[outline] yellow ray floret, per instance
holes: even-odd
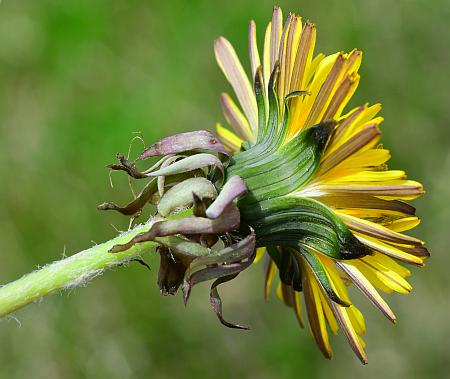
[[[329,55],[315,54],[316,26],[309,22],[303,23],[299,16],[290,13],[284,23],[281,8],[275,7],[270,21],[265,29],[264,42],[261,54],[258,48],[255,22],[251,20],[248,31],[250,66],[249,78],[230,43],[221,36],[214,45],[217,62],[234,90],[238,104],[227,94],[221,94],[221,103],[226,120],[235,133],[217,124],[217,131],[228,150],[238,152],[244,141],[256,142],[258,135],[258,111],[255,93],[253,89],[255,75],[259,72],[258,81],[262,82],[266,116],[269,103],[269,80],[275,69],[279,70],[273,89],[278,99],[278,116],[283,116],[286,104],[289,111],[287,122],[287,136],[283,136],[282,143],[286,144],[305,130],[318,124],[332,121],[333,130],[321,154],[319,163],[311,179],[286,196],[317,200],[330,209],[350,232],[370,253],[358,259],[338,260],[318,251],[311,252],[324,267],[321,279],[300,251],[297,264],[301,275],[301,284],[291,285],[285,280],[278,285],[277,294],[283,302],[294,309],[298,321],[303,325],[301,303],[303,297],[311,331],[322,353],[329,359],[333,355],[327,329],[335,334],[341,330],[359,359],[366,364],[365,344],[361,337],[366,329],[363,315],[350,300],[346,287],[353,284],[392,322],[397,321],[394,313],[378,292],[407,294],[413,289],[406,279],[411,272],[397,262],[422,266],[429,255],[421,240],[401,233],[415,227],[420,222],[413,207],[406,202],[424,194],[421,183],[409,179],[403,170],[389,170],[387,163],[391,156],[391,152],[380,145],[381,132],[379,127],[384,118],[379,115],[381,104],[364,104],[349,111],[345,110],[360,82],[359,70],[362,60],[362,53],[355,49],[347,53],[339,52]],[[266,256],[264,294],[266,300],[279,268],[271,257]],[[300,91],[302,96],[287,97],[290,93]],[[322,281],[324,275],[329,283],[328,288]],[[332,290],[338,298],[335,303]]]

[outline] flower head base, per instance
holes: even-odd
[[[141,172],[122,155],[112,169],[123,170],[136,179],[151,178],[139,196],[124,208],[108,202],[99,207],[134,216],[149,202],[157,206],[157,211],[150,229],[126,244],[114,247],[112,252],[124,250],[136,243],[151,240],[160,244],[161,265],[158,282],[163,294],[174,294],[181,285],[186,302],[193,286],[200,281],[216,279],[211,288],[211,303],[221,322],[228,326],[242,328],[223,319],[216,285],[232,279],[251,264],[256,256],[266,255],[265,276],[266,300],[278,270],[279,276],[278,295],[294,312],[303,327],[302,308],[304,303],[312,333],[323,354],[329,359],[333,355],[327,330],[336,334],[340,328],[363,364],[367,362],[362,336],[365,332],[365,319],[349,298],[346,287],[355,284],[388,319],[395,322],[395,315],[377,291],[407,293],[412,289],[405,277],[411,273],[396,261],[422,266],[429,254],[420,240],[401,233],[419,224],[413,207],[405,202],[422,194],[422,184],[407,179],[404,171],[388,170],[386,163],[390,157],[389,151],[378,145],[382,118],[376,116],[382,107],[365,105],[343,113],[359,82],[358,70],[363,56],[359,51],[313,56],[316,30],[312,23],[302,24],[300,17],[290,14],[283,25],[281,9],[275,8],[265,35],[263,57],[259,56],[256,40],[256,25],[251,21],[249,31],[249,47],[252,82],[247,76],[231,44],[222,37],[215,41],[215,52],[218,63],[233,88],[241,107],[237,106],[228,94],[220,95],[225,118],[235,133],[218,124],[217,129],[223,145],[208,131],[186,133],[166,138],[146,149],[139,159],[163,156],[152,168]]]
[[[221,300],[217,290],[218,285],[234,278],[252,263],[255,257],[255,235],[251,227],[240,227],[240,213],[234,200],[246,194],[247,188],[238,176],[230,177],[224,184],[224,173],[230,157],[218,140],[208,130],[181,134],[164,139],[146,149],[140,156],[140,161],[152,157],[163,156],[157,163],[147,170],[140,172],[134,164],[121,155],[118,156],[119,164],[110,165],[110,169],[126,171],[134,179],[150,179],[138,196],[126,206],[120,207],[113,203],[105,203],[99,206],[99,210],[115,210],[125,215],[137,217],[147,203],[155,204],[157,211],[147,232],[140,234],[124,245],[117,245],[110,249],[112,253],[125,251],[135,244],[146,241],[153,241],[159,243],[160,264],[158,284],[163,295],[175,295],[179,287],[182,286],[185,304],[187,302],[193,286],[204,281],[215,279],[211,287],[210,301],[219,319],[224,325],[235,328],[245,329],[245,327],[225,321],[222,315]]]

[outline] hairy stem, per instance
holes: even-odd
[[[115,245],[129,242],[131,238],[149,229],[152,222],[148,222],[118,236],[104,243],[97,245],[64,259],[54,262],[26,275],[15,281],[0,287],[0,317],[7,315],[50,293],[84,284],[107,269],[127,262],[139,256],[146,251],[152,251],[157,244],[153,242],[148,242],[137,244],[125,251],[113,254],[108,251]]]

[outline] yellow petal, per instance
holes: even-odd
[[[305,80],[304,84],[307,85],[311,82],[313,77],[316,73],[318,68],[323,60],[327,57],[322,53],[318,53],[312,60],[308,71],[305,71],[305,76],[306,80]]]
[[[400,170],[388,170],[386,171],[362,171],[345,176],[340,177],[335,179],[331,181],[327,181],[327,183],[332,184],[336,184],[350,182],[356,182],[360,183],[367,182],[380,182],[396,180],[400,179],[404,179],[406,176],[405,172]]]
[[[359,337],[359,336],[365,333],[365,325],[363,316],[356,308],[353,304],[349,307],[344,307],[329,300],[329,304],[332,309],[340,328],[343,332],[352,348],[358,357],[364,364],[367,363],[367,357],[364,351],[364,345]],[[348,295],[345,286],[340,277],[338,272],[334,266],[333,260],[327,257],[324,257],[323,261],[326,265],[329,276],[331,278],[330,283],[334,290],[345,300],[349,302]]]
[[[348,341],[351,347],[363,364],[367,364],[367,356],[364,350],[364,344],[361,342],[362,340],[356,332],[354,328],[351,320],[348,313],[348,309],[332,302],[331,301],[331,305],[333,309],[340,327]]]
[[[335,92],[329,103],[327,108],[322,118],[324,120],[330,120],[337,119],[341,115],[342,111],[349,101],[355,92],[360,80],[360,76],[354,72],[353,74],[349,75],[340,83]]]
[[[222,93],[220,98],[221,102],[222,110],[227,121],[241,139],[248,141],[253,141],[254,137],[250,128],[248,121],[234,102],[228,94]]]
[[[270,63],[271,45],[272,24],[270,21],[266,28],[264,42],[263,63],[263,69],[265,88],[267,89],[271,73],[271,67],[270,69],[271,61]],[[266,103],[266,107],[267,109],[267,105]]]
[[[355,172],[360,170],[364,168],[372,167],[376,167],[382,165],[387,162],[390,158],[390,154],[389,150],[377,148],[355,153],[347,158],[331,170],[327,178],[331,176],[334,177],[344,176],[347,170],[351,172],[353,171]],[[340,175],[338,174],[343,173]]]
[[[423,259],[407,253],[387,243],[385,243],[375,238],[360,234],[355,232],[355,236],[364,244],[373,249],[391,257],[403,261],[407,263],[414,264],[419,266],[423,266]]]
[[[333,332],[333,334],[337,335],[338,329],[338,325],[335,317],[329,305],[328,301],[322,291],[320,291],[320,297],[322,304],[323,310],[327,321],[331,331]]]
[[[395,322],[396,318],[389,306],[370,282],[368,278],[365,277],[357,267],[348,263],[342,261],[337,263],[347,274],[351,279],[352,281],[366,296],[387,318],[393,322]]]
[[[355,108],[340,118],[341,124],[338,126],[325,155],[329,154],[342,144],[361,131],[369,124],[379,125],[383,119],[379,118],[374,119],[375,115],[381,110],[381,104],[376,104],[370,107],[369,108],[366,103],[365,105]]]
[[[265,247],[261,247],[256,249],[256,256],[254,260],[254,263],[258,263],[263,257],[266,252],[266,248]]]
[[[251,19],[249,26],[248,39],[249,49],[250,63],[251,67],[252,81],[254,80],[256,73],[257,68],[261,65],[260,60],[257,44],[256,31],[256,26],[255,22]]]
[[[331,69],[327,75],[318,92],[310,109],[310,111],[305,121],[305,126],[308,127],[316,124],[322,120],[322,117],[326,110],[333,94],[344,72],[345,66],[345,57],[339,53]],[[315,90],[309,89],[312,94],[311,99],[315,94]]]
[[[221,141],[226,148],[230,151],[239,151],[240,147],[243,142],[243,140],[241,139],[232,132],[229,130],[225,128],[218,123],[217,125],[216,123],[216,129]]]
[[[289,34],[289,30],[293,19],[293,15],[289,14],[282,32],[280,41],[278,63],[279,61],[280,71],[277,86],[278,97],[280,104],[282,114],[284,111],[284,106],[283,108],[285,93],[285,84],[287,80],[289,73],[286,68],[286,55],[288,38]]]
[[[363,234],[371,237],[381,239],[385,241],[398,244],[402,244],[412,246],[421,246],[423,242],[413,237],[407,236],[393,231],[379,224],[343,213],[336,210],[336,212],[340,217],[352,230]]]
[[[353,327],[356,333],[360,336],[364,335],[366,331],[365,321],[363,316],[361,312],[353,305],[352,305],[346,309]]]
[[[420,219],[417,217],[406,217],[401,219],[392,222],[387,225],[388,228],[392,230],[397,232],[401,232],[409,230],[415,227],[420,223]]]
[[[300,326],[303,328],[304,326],[304,322],[302,316],[301,296],[302,296],[300,292],[295,292],[294,305],[295,314]]]
[[[320,89],[327,78],[335,63],[337,58],[342,55],[340,53],[336,53],[327,57],[320,61],[319,65],[312,79],[312,83],[307,86],[306,90],[309,91],[310,95],[303,98],[294,98],[291,104],[290,125],[296,125],[293,130],[300,131],[306,124],[305,122],[318,95]]]
[[[304,26],[300,36],[294,62],[289,92],[304,90],[306,89],[307,81],[306,73],[308,72],[312,61],[312,57],[314,49],[316,37],[316,28],[314,24],[306,23]]]
[[[257,130],[258,126],[257,119],[257,106],[255,96],[251,85],[239,59],[232,45],[224,37],[219,37],[214,43],[215,56],[219,66],[230,83],[233,88],[250,125],[253,135],[257,135]]]
[[[372,260],[370,256],[360,259],[361,263],[373,272],[378,279],[385,285],[395,291],[402,294],[408,294],[412,289],[411,285],[400,275],[395,271],[391,269],[384,266],[380,265],[374,260]]]
[[[377,273],[377,270],[367,265],[360,259],[354,259],[356,260],[351,260],[346,263],[350,264],[359,270],[363,275],[363,276],[367,278],[369,282],[379,289],[388,294],[392,294],[393,290],[390,286],[386,285],[378,276],[382,275]]]
[[[417,182],[409,180],[391,180],[393,181],[366,183],[349,183],[346,185],[321,185],[317,186],[317,190],[330,194],[339,194],[356,195],[361,194],[368,195],[379,196],[385,199],[399,199],[408,200],[416,198],[423,194],[423,188],[421,184]]]
[[[264,298],[267,302],[270,294],[270,290],[276,273],[276,266],[272,259],[269,259],[267,265],[266,263],[265,271],[264,292]]]
[[[273,10],[272,19],[271,41],[270,46],[270,72],[272,72],[274,68],[275,64],[279,58],[279,53],[282,33],[283,23],[283,19],[282,12],[280,7],[275,6]]]
[[[354,154],[358,154],[371,148],[377,143],[381,135],[381,134],[376,124],[370,124],[347,140],[339,145],[334,145],[333,149],[327,150],[324,155],[320,169],[320,173],[322,174],[336,167]]]
[[[378,265],[381,265],[390,270],[395,272],[404,278],[410,276],[411,274],[410,270],[409,270],[405,267],[399,264],[393,259],[383,254],[379,253],[374,253],[374,254],[370,256],[370,260],[373,261],[377,262]]]
[[[241,138],[246,141],[254,141],[253,135],[247,120],[238,107],[235,103],[227,93],[222,93],[220,97],[220,103],[222,106],[222,110],[225,117],[227,121],[237,134]]]
[[[300,37],[302,33],[302,28],[301,17],[292,15],[293,17],[289,29],[287,40],[286,52],[285,55],[283,68],[286,72],[284,89],[285,94],[292,92],[291,87],[293,70],[295,61],[296,54],[298,50],[299,43]]]
[[[320,297],[320,288],[315,277],[308,264],[302,261],[302,271],[304,274],[302,278],[305,301],[308,318],[312,333],[320,349],[326,358],[330,359],[333,354],[329,340],[322,304]]]

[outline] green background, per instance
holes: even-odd
[[[415,234],[427,241],[433,255],[425,269],[413,269],[413,292],[410,296],[394,295],[388,298],[400,321],[394,327],[358,294],[354,299],[366,316],[369,366],[361,366],[341,336],[332,339],[335,355],[332,361],[324,360],[307,330],[298,328],[294,315],[273,296],[267,305],[262,298],[262,266],[253,267],[223,290],[226,317],[252,326],[251,332],[230,330],[219,325],[208,303],[208,285],[199,285],[186,310],[180,297],[161,298],[156,285],[157,257],[148,258],[152,273],[135,264],[109,272],[87,286],[47,298],[0,322],[0,378],[230,378],[307,378],[410,378],[449,377],[450,339],[448,280],[450,233],[450,111],[450,3],[446,0],[341,0],[303,1],[279,1],[285,12],[293,11],[318,24],[317,51],[328,53],[357,47],[364,51],[361,84],[352,104],[383,102],[383,143],[394,152],[390,167],[406,169],[410,178],[422,180],[428,193],[415,204],[424,221]],[[123,175],[113,175],[115,189],[111,189],[105,165],[113,161],[116,152],[126,152],[134,132],[141,132],[147,144],[170,133],[213,127],[216,121],[223,121],[218,100],[219,92],[230,89],[213,60],[212,40],[219,35],[226,35],[247,64],[247,20],[255,18],[261,42],[263,28],[271,15],[272,1],[189,1],[23,0],[18,2],[3,0],[0,11],[0,282],[5,283],[38,266],[115,236],[115,229],[127,229],[127,220],[118,214],[96,212],[96,205],[107,199],[122,203],[131,197]],[[132,150],[136,155],[143,147],[136,141]]]

